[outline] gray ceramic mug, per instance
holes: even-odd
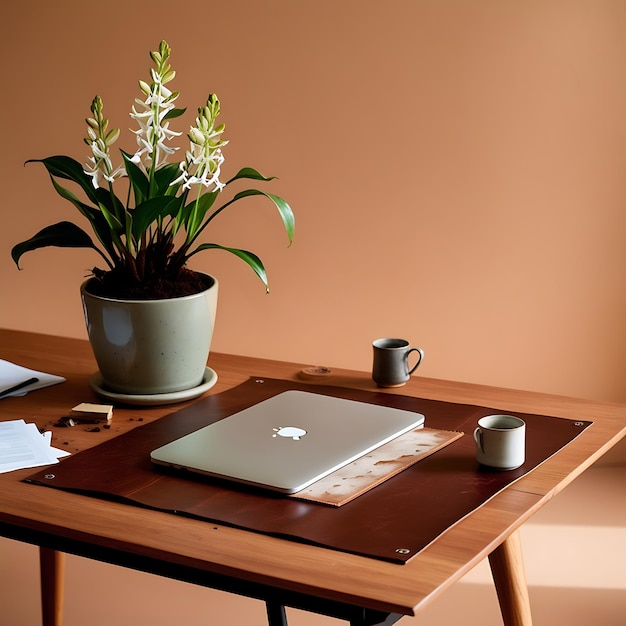
[[[380,387],[395,387],[404,385],[421,362],[424,356],[423,350],[419,348],[410,346],[407,340],[396,338],[382,338],[373,341],[373,361],[372,378]],[[409,364],[409,356],[413,351],[419,355],[417,362],[411,368]]]

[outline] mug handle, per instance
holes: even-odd
[[[424,353],[422,349],[415,347],[409,349],[406,353],[407,365],[408,367],[408,358],[410,353],[414,351],[418,352],[420,356],[418,360],[415,364],[408,372],[410,376],[417,368],[421,362],[424,357]]]
[[[479,449],[484,453],[485,453],[483,442],[482,431],[480,427],[476,427],[473,434],[476,443]]]

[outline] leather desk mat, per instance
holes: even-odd
[[[247,382],[221,393],[207,396],[189,406],[62,461],[29,477],[28,482],[156,509],[398,563],[404,563],[453,525],[482,505],[502,489],[540,464],[580,434],[593,422],[517,413],[527,424],[526,464],[516,470],[502,472],[485,469],[476,462],[475,444],[472,434],[478,419],[485,415],[502,412],[496,409],[415,398],[399,395],[271,379],[250,378]],[[153,465],[148,455],[155,448],[288,389],[298,389],[414,411],[425,415],[427,427],[464,432],[463,436],[343,506],[338,508],[201,477],[183,476]]]

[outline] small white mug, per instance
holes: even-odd
[[[519,467],[525,462],[525,434],[526,426],[524,421],[517,417],[510,415],[489,415],[478,420],[478,426],[473,433],[477,448],[477,458],[480,464],[490,467],[503,470],[511,470]]]

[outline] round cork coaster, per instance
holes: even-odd
[[[332,376],[332,371],[330,368],[322,366],[316,366],[304,368],[298,373],[299,377],[304,379],[311,380],[317,380],[327,378]]]

